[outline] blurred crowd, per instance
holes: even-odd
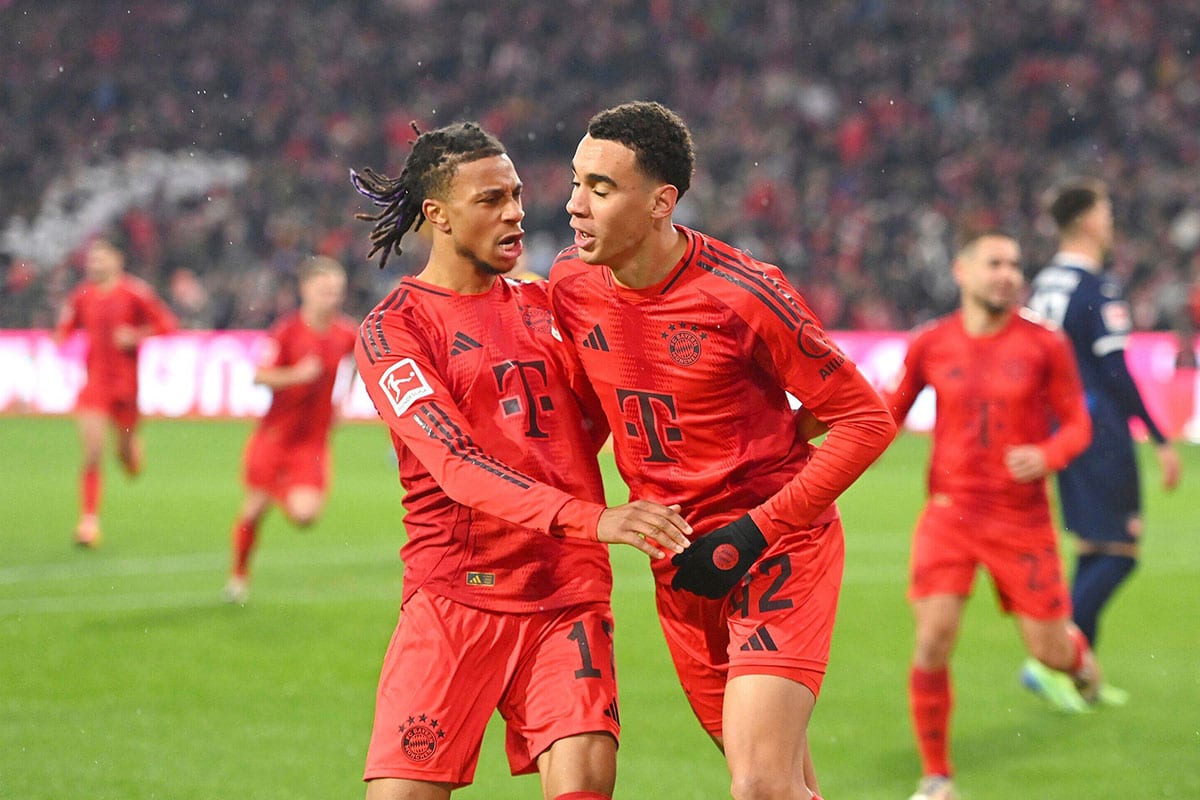
[[[477,119],[507,142],[526,187],[527,269],[542,273],[569,236],[565,211],[571,155],[591,113],[619,101],[657,98],[679,112],[695,132],[700,165],[679,217],[784,269],[830,328],[904,329],[949,309],[956,299],[948,268],[954,230],[963,224],[1001,226],[1021,238],[1031,271],[1052,254],[1053,236],[1041,211],[1044,192],[1059,177],[1087,174],[1109,181],[1120,230],[1111,265],[1127,284],[1139,329],[1186,329],[1200,310],[1200,25],[1194,0],[849,0],[812,4],[784,0],[570,0],[484,4],[459,0],[134,0],[84,3],[0,1],[0,327],[46,327],[80,270],[78,247],[97,224],[120,231],[133,271],[154,283],[191,327],[261,327],[292,303],[291,271],[304,255],[319,251],[344,261],[352,275],[350,312],[365,313],[403,271],[420,268],[419,243],[382,273],[365,260],[368,225],[352,218],[367,208],[346,179],[350,167],[371,166],[396,174],[408,150],[414,120],[423,130],[460,119]],[[245,168],[196,169],[191,191],[165,191],[166,177],[145,178],[148,153],[174,175],[200,159],[233,159]]]

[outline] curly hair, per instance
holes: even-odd
[[[651,101],[636,101],[619,105],[597,113],[588,123],[587,133],[591,138],[615,141],[628,147],[634,152],[638,169],[649,177],[675,186],[681,198],[689,187],[695,164],[694,144],[688,127],[676,113],[659,103]]]
[[[417,137],[398,177],[390,178],[370,168],[350,172],[350,178],[357,191],[385,210],[375,214],[356,213],[354,218],[375,223],[370,234],[371,248],[367,255],[368,259],[381,252],[379,267],[384,268],[391,253],[401,254],[401,238],[410,230],[418,230],[425,219],[421,206],[427,198],[445,199],[459,165],[488,157],[506,154],[506,150],[498,139],[473,122],[460,122],[422,133],[414,122],[412,127]]]

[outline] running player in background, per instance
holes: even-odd
[[[82,471],[80,480],[81,512],[74,540],[83,547],[97,547],[101,540],[99,511],[102,488],[102,460],[107,419],[116,435],[118,461],[129,476],[136,476],[142,468],[143,450],[138,433],[138,347],[144,339],[176,329],[176,319],[167,306],[144,281],[124,273],[125,256],[112,241],[97,237],[85,248],[85,281],[74,290],[63,310],[53,335],[60,344],[75,328],[82,328],[87,336],[86,383],[77,400],[76,413],[82,448]]]
[[[325,502],[330,472],[329,433],[335,417],[333,391],[340,363],[354,351],[356,324],[340,312],[346,289],[346,275],[341,264],[325,256],[315,256],[302,263],[298,272],[299,308],[272,325],[253,380],[273,390],[271,405],[245,446],[243,479],[246,492],[231,534],[232,566],[223,594],[227,602],[245,604],[249,594],[249,565],[263,517],[276,503],[290,522],[304,529],[317,521]]]
[[[653,561],[659,617],[684,691],[699,721],[725,754],[734,798],[815,798],[817,783],[808,749],[807,726],[825,673],[843,568],[843,529],[834,501],[891,442],[896,426],[877,393],[831,341],[781,271],[709,236],[672,223],[677,202],[689,187],[695,161],[691,134],[677,114],[656,103],[635,101],[593,116],[573,159],[574,186],[568,206],[576,244],[560,253],[550,273],[555,316],[595,389],[613,430],[617,464],[633,496],[679,506],[697,533],[690,548],[670,561]],[[817,449],[807,443],[811,430],[827,425],[829,435]],[[804,404],[800,414],[789,406],[789,392]]]
[[[1077,537],[1078,553],[1072,585],[1073,620],[1096,648],[1099,618],[1108,601],[1136,566],[1143,529],[1139,474],[1128,420],[1139,418],[1154,442],[1164,488],[1173,491],[1182,476],[1180,458],[1148,412],[1126,365],[1125,349],[1132,324],[1130,310],[1116,281],[1103,272],[1102,262],[1113,243],[1113,213],[1106,186],[1098,180],[1079,180],[1061,186],[1048,207],[1061,236],[1057,255],[1034,279],[1030,308],[1063,327],[1072,344],[1085,391],[1093,429],[1092,444],[1057,477],[1066,528]]]
[[[675,510],[643,500],[607,510],[596,453],[609,432],[554,325],[544,284],[506,280],[522,255],[522,184],[502,144],[473,123],[458,123],[419,135],[399,177],[391,179],[368,170],[352,176],[358,190],[382,208],[371,236],[383,264],[409,230],[424,225],[432,240],[429,258],[419,275],[407,278],[368,315],[360,329],[356,358],[370,397],[391,432],[405,494],[404,588],[400,619],[384,661],[365,773],[369,800],[442,800],[472,780],[485,727],[494,708],[507,720],[507,756],[513,774],[539,772],[546,800],[603,800],[614,791],[619,720],[613,657],[610,567],[604,541],[631,544],[657,560],[682,551],[690,529]]]
[[[912,800],[950,800],[958,796],[952,780],[949,739],[952,696],[949,662],[958,637],[963,610],[979,566],[990,572],[1003,612],[1015,615],[1024,646],[1033,657],[1063,679],[1046,683],[1048,697],[1066,711],[1085,711],[1100,687],[1100,673],[1085,637],[1070,621],[1070,609],[1044,477],[1066,465],[1088,445],[1091,428],[1070,346],[1059,329],[1017,312],[1024,283],[1018,242],[1000,232],[967,234],[954,259],[953,274],[961,293],[960,310],[920,329],[909,346],[902,369],[885,397],[898,424],[902,424],[922,388],[933,387],[937,400],[928,483],[929,498],[913,533],[909,592],[916,623],[915,650],[909,676],[910,709],[924,774]]]

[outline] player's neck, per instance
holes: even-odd
[[[332,311],[321,311],[306,309],[302,307],[300,311],[300,315],[303,322],[310,328],[321,331],[325,330],[330,327],[335,316],[336,312]]]
[[[991,336],[1001,331],[1009,322],[1015,310],[1011,308],[998,312],[975,303],[964,303],[961,309],[961,316],[963,327],[968,336],[975,338]]]
[[[480,268],[470,261],[458,256],[439,256],[435,250],[423,270],[415,276],[417,280],[464,295],[481,294],[488,292],[495,284],[498,275]]]
[[[103,292],[108,292],[115,288],[120,282],[121,275],[119,274],[114,274],[100,280],[92,280],[93,285]]]
[[[676,229],[668,220],[664,229],[654,231],[647,239],[646,244],[629,258],[620,264],[609,265],[615,279],[620,285],[634,289],[642,289],[656,284],[664,280],[676,266],[686,250],[687,242],[685,235]]]
[[[1097,242],[1087,237],[1075,236],[1077,237],[1064,237],[1060,243],[1057,253],[1083,259],[1092,264],[1097,265],[1103,262],[1104,250]]]

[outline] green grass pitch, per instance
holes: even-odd
[[[249,423],[148,420],[146,474],[130,483],[108,462],[103,514],[106,543],[96,552],[77,551],[69,542],[76,511],[77,442],[70,419],[7,417],[0,427],[0,798],[38,799],[355,798],[364,795],[360,780],[378,668],[396,617],[401,570],[396,552],[403,538],[399,487],[385,431],[373,424],[346,425],[335,433],[335,482],[322,522],[303,534],[271,516],[264,528],[251,601],[245,609],[221,604],[229,526],[240,498],[238,471]],[[1106,618],[1100,652],[1110,678],[1133,695],[1130,705],[1075,718],[1054,713],[1018,686],[1016,672],[1023,656],[1014,627],[997,612],[986,580],[979,582],[954,663],[957,703],[953,732],[958,778],[966,799],[1200,798],[1200,448],[1185,448],[1185,485],[1170,496],[1158,491],[1154,464],[1147,471],[1148,538],[1142,566]],[[927,438],[904,435],[841,501],[848,541],[846,576],[830,671],[809,732],[825,797],[862,800],[907,798],[919,772],[904,697],[912,626],[903,595],[909,533],[921,501]],[[616,798],[726,798],[728,783],[723,761],[695,723],[679,691],[658,630],[644,557],[630,549],[613,553],[623,733]],[[492,724],[474,785],[455,796],[493,800],[540,797],[536,778],[507,776],[499,726]],[[624,492],[612,481],[614,501]]]

